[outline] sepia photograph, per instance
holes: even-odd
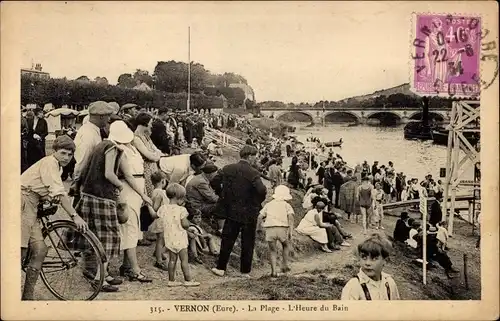
[[[494,2],[150,2],[28,2],[2,2],[2,153],[2,295],[18,306],[26,304],[26,311],[8,309],[9,319],[37,318],[36,301],[49,316],[51,305],[61,301],[97,303],[94,318],[109,318],[96,312],[114,301],[122,302],[123,318],[293,319],[346,319],[356,312],[368,319],[384,319],[384,313],[372,305],[369,313],[352,301],[439,301],[446,310],[433,316],[416,305],[401,313],[401,319],[420,313],[430,319],[498,317],[498,256],[498,5]],[[59,317],[89,318],[67,305]],[[475,303],[465,315],[452,307]],[[142,301],[152,301],[138,310],[131,307]],[[386,314],[397,318],[397,309]]]

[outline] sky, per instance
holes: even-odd
[[[32,63],[40,63],[53,78],[65,77],[72,79],[85,75],[92,79],[98,76],[105,77],[114,85],[121,73],[132,73],[137,69],[144,69],[152,73],[158,61],[178,60],[188,62],[188,25],[191,29],[191,60],[201,63],[213,73],[233,72],[243,75],[255,91],[257,101],[276,100],[287,102],[316,102],[322,100],[336,100],[398,85],[409,81],[409,71],[411,15],[418,3],[385,3],[381,2],[351,3],[278,2],[272,3],[251,2],[187,3],[176,2],[172,3],[157,2],[149,3],[117,2],[103,3],[26,3],[16,2],[17,10],[24,10],[17,26],[16,46],[20,47],[22,68],[30,68]]]

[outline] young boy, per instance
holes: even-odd
[[[26,276],[22,296],[22,300],[33,300],[35,287],[44,260],[48,252],[37,216],[37,209],[39,202],[48,201],[55,203],[60,203],[62,207],[69,215],[81,232],[85,232],[88,228],[87,224],[76,212],[71,203],[70,199],[65,190],[61,177],[61,168],[69,164],[73,156],[75,145],[72,139],[65,134],[56,138],[53,144],[54,153],[41,159],[25,171],[21,176],[21,258],[25,257],[29,247],[31,250],[31,255],[26,267]]]
[[[265,230],[265,238],[268,243],[270,251],[271,277],[277,277],[280,275],[277,271],[277,242],[279,241],[283,247],[283,262],[281,270],[284,274],[290,271],[288,264],[290,246],[294,224],[293,223],[294,210],[287,201],[292,199],[289,188],[284,185],[277,186],[273,195],[273,200],[265,205],[260,213],[259,218],[262,222],[262,226]]]
[[[220,254],[216,248],[215,240],[213,235],[203,230],[200,225],[202,219],[202,215],[200,210],[196,209],[194,214],[190,221],[189,229],[187,230],[189,239],[189,247],[193,255],[194,261],[201,264],[203,263],[199,257],[198,253],[199,249],[202,253],[209,253],[215,255]]]
[[[358,254],[360,258],[361,267],[359,273],[353,278],[347,282],[342,291],[341,300],[399,300],[400,298],[397,286],[393,278],[382,271],[392,250],[392,246],[390,242],[386,237],[379,234],[372,234],[362,243],[358,245]]]

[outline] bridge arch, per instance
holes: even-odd
[[[334,112],[325,113],[324,118],[325,122],[334,123],[346,123],[346,122],[350,123],[354,122],[356,123],[360,123],[360,117],[354,113],[353,112],[341,111],[332,111]]]
[[[377,112],[371,113],[367,115],[366,116],[368,125],[369,124],[375,124],[376,122],[382,125],[396,125],[400,124],[402,120],[400,116],[396,113],[388,111],[379,111]]]
[[[277,120],[287,122],[313,122],[314,117],[309,113],[304,111],[298,111],[300,110],[295,111],[291,110],[293,111],[286,111],[275,116]]]
[[[434,120],[438,122],[443,122],[445,117],[440,113],[436,112],[429,111],[429,119],[431,120],[435,119]],[[422,115],[422,111],[418,111],[409,115],[409,119],[414,120],[421,120]]]

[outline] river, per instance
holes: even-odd
[[[421,141],[405,140],[403,136],[403,126],[391,127],[381,127],[361,125],[348,128],[345,124],[327,124],[323,126],[306,127],[307,123],[290,123],[298,129],[294,133],[299,141],[305,142],[307,137],[312,134],[323,142],[343,140],[343,146],[334,148],[334,152],[340,154],[345,161],[352,167],[366,160],[371,166],[376,159],[382,165],[392,161],[397,172],[404,172],[408,178],[424,179],[425,175],[431,174],[437,181],[440,167],[446,167],[446,146],[435,145],[430,141],[423,142]],[[473,179],[473,171],[471,167],[463,174],[462,179]]]

